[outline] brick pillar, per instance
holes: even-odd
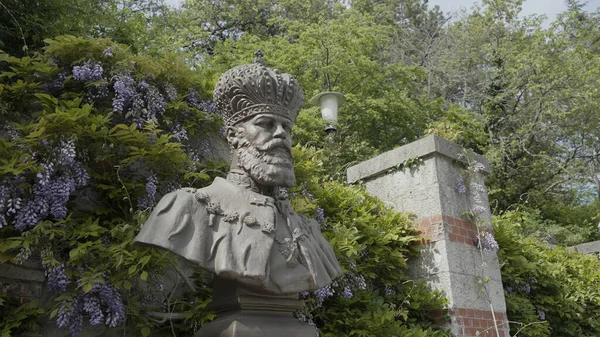
[[[449,300],[450,321],[439,320],[440,324],[451,329],[454,335],[462,337],[485,336],[508,337],[509,331],[506,314],[506,308],[499,265],[495,253],[480,250],[477,246],[477,232],[484,230],[491,231],[491,217],[487,195],[483,181],[483,173],[489,173],[489,163],[486,158],[478,155],[466,155],[466,151],[459,146],[435,136],[430,136],[385,153],[349,168],[347,172],[348,183],[363,183],[370,194],[380,198],[396,210],[416,214],[423,241],[420,257],[410,261],[409,271],[417,279],[424,279],[431,288],[444,291]],[[458,188],[460,177],[465,177],[468,159],[481,163],[478,172],[471,172],[465,183],[474,187],[463,191]],[[465,218],[464,213],[477,209],[479,228]],[[416,165],[406,166],[417,158],[421,160]],[[433,312],[434,316],[441,314]]]

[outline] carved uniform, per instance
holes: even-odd
[[[316,221],[294,212],[288,200],[277,200],[252,191],[222,178],[216,178],[212,185],[201,189],[182,189],[165,195],[160,201],[136,238],[136,242],[169,250],[216,273],[221,278],[235,279],[242,284],[276,294],[289,294],[307,290],[315,290],[325,286],[342,273],[331,246],[323,237]]]

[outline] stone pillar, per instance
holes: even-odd
[[[442,290],[449,299],[449,321],[439,318],[440,325],[450,328],[454,335],[462,337],[481,336],[509,337],[509,332],[500,269],[495,253],[478,249],[478,233],[491,230],[491,217],[487,195],[483,181],[483,173],[489,173],[489,163],[486,158],[475,154],[469,154],[461,147],[435,136],[429,136],[415,142],[390,151],[349,168],[347,172],[348,183],[363,183],[370,194],[380,198],[396,210],[416,214],[422,238],[421,256],[411,261],[409,268],[414,278],[425,280],[431,288]],[[466,174],[467,167],[475,162],[480,163],[476,171]],[[474,217],[464,216],[469,212],[475,213],[479,228],[473,222]],[[472,188],[462,189],[461,179]]]

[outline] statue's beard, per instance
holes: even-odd
[[[241,141],[240,145],[237,150],[238,165],[242,169],[253,179],[261,185],[268,186],[291,187],[295,186],[296,180],[293,168],[290,146],[286,144],[284,140],[279,139],[275,139],[261,146],[254,145],[245,140]]]

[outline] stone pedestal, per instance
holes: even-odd
[[[289,296],[268,296],[257,294],[241,287],[233,281],[219,279],[214,281],[215,285],[212,304],[208,308],[217,312],[217,319],[205,325],[196,333],[195,337],[318,337],[317,330],[306,323],[300,321],[293,316],[293,312],[301,308],[302,304],[297,295]]]
[[[378,197],[397,210],[403,212],[410,212],[416,215],[423,240],[420,257],[410,261],[410,271],[415,278],[426,280],[431,288],[444,291],[449,300],[449,321],[439,317],[439,324],[450,328],[454,335],[462,337],[485,336],[508,337],[509,331],[506,314],[506,307],[499,266],[495,253],[480,251],[477,246],[478,234],[484,230],[491,231],[491,214],[482,175],[489,171],[489,163],[486,158],[475,154],[468,156],[464,148],[435,136],[430,136],[393,150],[349,168],[346,174],[350,183],[363,183],[370,194]],[[460,191],[460,182],[464,177],[468,161],[480,163],[478,172],[470,172],[469,179],[478,188]],[[475,209],[479,211],[478,222],[485,225],[479,227],[467,220],[464,214]],[[433,311],[432,315],[442,316]],[[409,162],[418,164],[408,166]]]

